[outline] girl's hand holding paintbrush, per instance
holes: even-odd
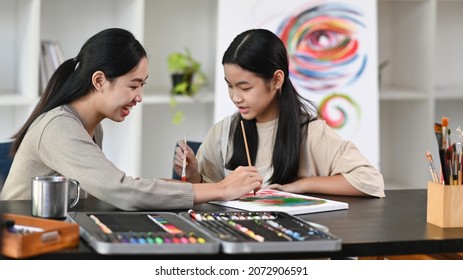
[[[198,170],[198,164],[195,155],[194,151],[187,145],[185,140],[183,139],[178,141],[178,145],[175,150],[174,165],[174,170],[177,175],[181,177],[184,175],[186,176],[186,181],[193,183],[201,183],[201,176]]]

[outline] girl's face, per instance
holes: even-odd
[[[100,113],[103,118],[108,118],[117,122],[121,122],[129,115],[131,110],[137,103],[142,101],[143,88],[148,77],[148,62],[146,58],[143,58],[137,66],[130,72],[115,79],[111,82],[105,79],[102,88],[102,95],[99,99],[97,108],[99,108]]]
[[[228,86],[229,94],[230,98],[238,109],[242,117],[247,120],[256,119],[257,122],[267,122],[275,119],[278,113],[277,96],[278,89],[273,82],[267,82],[253,73],[245,70],[234,64],[225,64],[224,66],[225,80]]]

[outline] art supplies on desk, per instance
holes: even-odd
[[[428,151],[426,154],[430,167],[432,182],[428,182],[427,191],[427,222],[442,228],[452,228],[463,227],[463,152],[462,148],[463,142],[463,134],[462,129],[458,126],[453,135],[449,126],[449,118],[444,116],[441,123],[435,123],[434,128],[439,152],[440,166],[440,176],[437,175],[431,153]],[[453,142],[451,135],[455,138]]]
[[[254,211],[279,211],[288,213],[294,215],[330,211],[348,209],[348,203],[337,201],[302,195],[270,189],[259,190],[254,196],[254,193],[248,193],[238,199],[230,201],[215,201],[210,203],[224,206],[243,210]]]
[[[212,254],[219,252],[219,245],[218,241],[207,234],[207,232],[195,226],[187,220],[174,213],[164,212],[72,212],[67,214],[69,220],[76,223],[80,226],[80,233],[82,238],[97,252],[101,254],[196,254]]]
[[[440,168],[440,175],[437,179],[433,173],[437,172],[432,170],[433,168],[433,161],[429,151],[426,156],[430,162],[430,166],[433,182],[445,185],[463,185],[463,149],[462,151],[463,134],[461,128],[457,126],[456,133],[451,134],[451,130],[449,126],[449,117],[442,117],[442,123],[434,123],[434,130],[436,137],[439,152]],[[457,141],[453,142],[452,141],[451,135],[455,137]]]
[[[283,212],[271,211],[230,211],[208,212],[196,212],[192,210],[188,212],[183,212],[179,214],[197,224],[199,227],[204,228],[213,236],[218,239],[221,245],[221,251],[227,254],[250,253],[303,252],[310,252],[335,251],[341,249],[341,239],[307,222],[296,217]]]
[[[191,210],[177,214],[168,212],[74,212],[68,213],[68,219],[79,225],[81,237],[98,253],[110,255],[115,254],[215,254],[221,251],[227,254],[276,252],[319,252],[341,250],[341,239],[331,234],[327,231],[289,214],[275,211],[259,212],[240,211],[200,212],[196,213]]]
[[[3,214],[2,218],[5,223],[5,228],[3,229],[2,250],[2,254],[11,258],[26,258],[35,256],[41,254],[58,250],[77,246],[79,242],[79,227],[75,224],[62,221],[39,218],[13,214]]]

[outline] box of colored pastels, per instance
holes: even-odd
[[[205,229],[220,242],[222,251],[227,254],[250,253],[281,252],[311,252],[336,251],[341,249],[341,239],[331,234],[320,225],[316,226],[303,220],[284,212],[272,211],[265,212],[235,211],[203,212],[197,212],[190,210],[179,214]]]
[[[79,224],[81,238],[85,240],[90,247],[100,254],[210,254],[219,253],[219,243],[205,231],[195,226],[194,224],[174,213],[164,212],[72,212],[68,214],[67,219],[71,221]]]

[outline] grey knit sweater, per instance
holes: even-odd
[[[0,200],[18,200],[31,199],[31,178],[35,176],[54,175],[61,175],[75,179],[79,181],[82,189],[97,198],[124,210],[184,209],[192,207],[194,198],[193,188],[190,183],[170,182],[155,178],[145,179],[138,179],[128,176],[107,159],[101,148],[102,147],[103,131],[100,124],[92,139],[84,127],[77,112],[71,106],[65,105],[56,108],[38,117],[29,129],[20,146],[14,158],[13,164],[0,196]]]

